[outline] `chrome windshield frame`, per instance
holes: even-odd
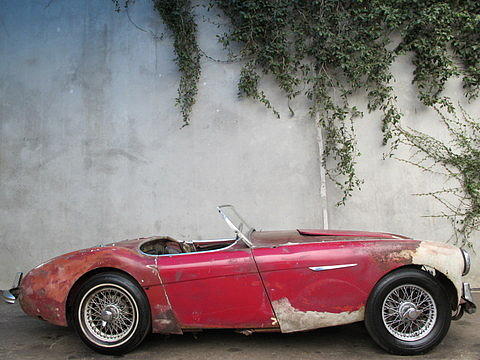
[[[253,246],[252,242],[248,238],[250,234],[255,230],[249,226],[238,213],[232,205],[225,204],[227,205],[223,205],[217,206],[217,209],[220,214],[229,227],[233,230],[237,237],[243,241],[249,248],[252,248]],[[241,220],[242,224],[250,228],[251,230],[246,234],[243,233],[233,222],[223,210],[226,208],[230,208],[235,213],[237,217]]]

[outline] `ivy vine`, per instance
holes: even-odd
[[[201,53],[196,41],[197,29],[197,25],[191,10],[192,5],[190,0],[155,0],[154,3],[155,8],[158,12],[167,26],[172,31],[176,56],[175,60],[181,75],[177,98],[176,101],[180,108],[183,117],[184,125],[188,125],[192,108],[195,102],[198,89],[198,82],[201,74],[200,61]]]
[[[367,111],[379,111],[383,114],[381,126],[384,144],[390,143],[395,147],[399,140],[399,124],[401,117],[392,88],[393,76],[389,68],[398,55],[411,54],[415,68],[413,81],[417,86],[420,101],[427,106],[447,104],[448,100],[442,94],[447,80],[456,76],[462,76],[466,98],[477,98],[480,86],[480,4],[477,0],[204,0],[203,5],[208,8],[218,7],[230,22],[230,31],[219,37],[220,42],[231,52],[240,44],[240,52],[235,58],[243,62],[238,87],[240,96],[257,100],[273,111],[276,116],[280,114],[259,85],[263,76],[272,76],[289,101],[301,95],[308,100],[310,115],[324,131],[324,165],[333,160],[333,166],[327,169],[327,174],[344,193],[338,204],[343,204],[362,183],[354,170],[358,155],[353,119],[364,114],[351,104],[352,95],[365,93],[368,100]],[[176,62],[181,73],[178,102],[185,124],[188,124],[197,92],[202,52],[196,41],[196,25],[191,0],[153,0],[155,8],[173,34]],[[394,34],[400,34],[400,42],[396,47],[392,40]],[[119,9],[118,0],[113,0]],[[128,7],[128,0],[123,4]]]
[[[197,26],[192,11],[192,5],[191,0],[153,0],[154,7],[170,30],[173,36],[174,47],[176,56],[175,60],[181,75],[176,102],[177,106],[179,106],[185,126],[189,124],[192,108],[195,103],[198,90],[198,83],[201,73],[200,58],[201,60],[201,52],[196,40],[197,32]],[[112,0],[117,12],[121,12],[122,8],[127,10],[134,0]]]

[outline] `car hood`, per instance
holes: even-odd
[[[268,247],[291,244],[308,243],[312,243],[328,241],[341,241],[364,240],[376,239],[381,240],[410,240],[412,239],[405,236],[381,232],[373,232],[346,230],[333,230],[311,229],[297,229],[295,230],[267,231],[256,231],[252,233],[251,240],[255,247]]]

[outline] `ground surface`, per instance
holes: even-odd
[[[373,343],[362,323],[319,330],[311,332],[294,334],[255,334],[247,336],[228,331],[208,331],[195,335],[172,336],[152,335],[135,351],[121,358],[127,359],[148,359],[177,360],[202,359],[215,360],[234,359],[263,360],[302,359],[402,359],[406,358],[388,355]],[[0,360],[19,359],[112,359],[116,358],[94,353],[85,346],[72,330],[52,325],[26,316],[17,305],[8,305],[0,302]],[[466,315],[459,321],[453,322],[448,335],[440,345],[427,355],[415,357],[415,359],[480,359],[480,314],[470,316]],[[475,293],[476,301],[480,302],[480,293]]]

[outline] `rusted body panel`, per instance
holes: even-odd
[[[152,322],[154,329],[158,332],[162,332],[162,325],[157,330],[155,325],[160,325],[154,320],[160,315],[171,309],[167,300],[162,294],[164,292],[160,285],[160,281],[156,265],[156,259],[141,254],[137,251],[138,245],[146,239],[139,239],[119,244],[123,246],[114,246],[96,247],[67,254],[58,257],[38,266],[29,272],[22,280],[19,298],[22,309],[29,315],[41,318],[56,325],[67,326],[66,304],[68,295],[72,287],[81,276],[90,271],[100,268],[114,268],[128,273],[144,288],[149,299],[158,302],[161,308],[157,307],[152,307]],[[177,319],[171,319],[172,324]]]
[[[26,275],[21,283],[20,303],[26,313],[59,325],[67,325],[66,304],[69,292],[80,277],[89,271],[100,268],[115,268],[130,274],[144,290],[150,303],[153,332],[181,334],[185,329],[218,328],[259,329],[293,332],[349,323],[363,320],[365,307],[369,294],[377,282],[389,272],[405,265],[425,265],[443,273],[453,283],[460,295],[463,259],[459,249],[450,245],[417,241],[397,235],[346,231],[295,230],[282,231],[254,232],[252,236],[253,249],[248,248],[240,241],[227,248],[209,251],[155,256],[142,253],[139,248],[142,243],[157,238],[144,238],[78,251],[61,256],[39,266]]]
[[[160,285],[151,286],[144,289],[151,307],[152,327],[152,332],[156,333],[171,334],[183,334],[182,328],[173,310],[169,299],[166,293],[164,286],[160,284]]]
[[[365,306],[370,292],[378,281],[387,273],[394,269],[411,263],[408,258],[391,256],[403,250],[414,251],[419,246],[419,242],[411,241],[400,244],[390,241],[354,241],[350,242],[326,242],[319,244],[310,244],[286,245],[275,248],[266,248],[254,249],[254,255],[270,298],[282,332],[300,331],[335,325],[345,324],[363,320]],[[327,267],[322,271],[315,271],[310,268]],[[351,265],[343,268],[334,268],[341,265]]]
[[[377,282],[389,272],[406,265],[425,265],[441,272],[449,278],[460,291],[463,261],[459,249],[453,246],[421,241],[385,237],[381,239],[356,238],[351,240],[311,236],[308,240],[318,242],[298,242],[298,236],[292,232],[292,239],[285,235],[274,246],[254,248],[254,255],[282,332],[292,332],[350,323],[363,320],[365,307],[370,293]],[[266,235],[259,233],[260,238]],[[268,243],[275,241],[274,237]]]

